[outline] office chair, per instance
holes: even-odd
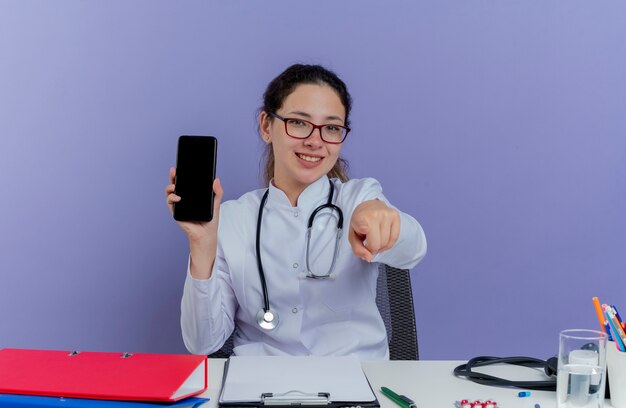
[[[398,269],[380,263],[377,285],[376,303],[383,319],[387,333],[389,345],[390,360],[419,360],[418,345],[414,309],[413,298],[409,270]],[[221,349],[209,355],[209,358],[227,358],[232,355],[234,335],[230,335]]]

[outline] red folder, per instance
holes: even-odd
[[[16,349],[5,348],[0,351],[0,393],[67,397],[112,400],[171,402],[202,393],[207,387],[207,357],[194,355],[151,354],[99,352],[80,352]]]

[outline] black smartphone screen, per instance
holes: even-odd
[[[216,175],[217,138],[210,136],[179,136],[178,143],[175,184],[175,194],[181,197],[180,201],[174,204],[174,218],[179,221],[210,221],[213,216],[213,203],[214,195],[212,186]]]

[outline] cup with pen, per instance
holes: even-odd
[[[601,304],[597,297],[592,298],[592,299],[602,331],[607,335],[607,347],[606,360],[608,381],[610,385],[611,401],[611,405],[615,408],[626,408],[626,322],[623,321],[615,305]]]
[[[607,350],[607,373],[611,387],[611,403],[614,408],[626,408],[626,326],[618,312],[616,306],[604,304],[600,305],[598,298],[594,296],[593,301],[601,327],[607,335],[608,339]]]

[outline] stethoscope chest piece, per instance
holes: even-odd
[[[279,319],[278,314],[270,310],[260,309],[256,316],[256,320],[260,327],[267,330],[271,330],[275,328],[279,324]]]

